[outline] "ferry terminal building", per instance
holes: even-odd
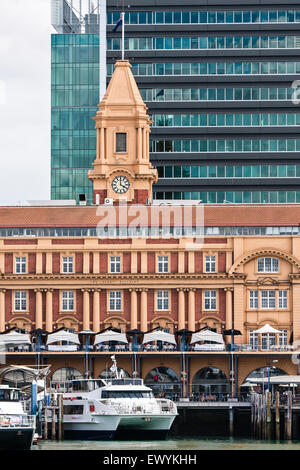
[[[215,351],[127,351],[116,353],[119,366],[131,375],[136,370],[150,385],[155,380],[165,382],[173,390],[181,389],[184,376],[185,391],[192,390],[193,384],[208,383],[206,371],[214,373],[222,386],[226,384],[236,394],[240,386],[252,372],[276,361],[276,369],[295,376],[299,371],[291,346],[300,340],[300,205],[210,205],[178,206],[184,217],[176,215],[176,207],[152,203],[152,186],[157,180],[157,173],[149,160],[149,142],[150,120],[127,61],[117,61],[113,75],[95,119],[97,134],[97,155],[89,176],[94,186],[94,205],[0,207],[0,332],[15,327],[31,331],[39,329],[49,332],[65,327],[76,331],[89,330],[96,332],[109,327],[119,328],[123,331],[137,329],[145,332],[160,327],[172,333],[185,329],[195,331],[205,327],[213,328],[219,333],[234,328],[242,333],[235,337],[236,350]],[[40,364],[51,364],[51,375],[60,379],[86,374],[84,352],[46,351],[39,354]],[[93,351],[89,353],[89,372],[95,379],[111,365],[110,352]],[[37,360],[35,351],[6,351],[6,364],[32,365]],[[259,335],[254,332],[266,323],[281,333]],[[169,224],[164,226],[164,212],[168,212]]]

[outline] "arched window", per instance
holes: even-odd
[[[201,369],[195,375],[193,379],[192,386],[192,390],[193,394],[197,397],[202,394],[209,395],[216,395],[216,399],[222,399],[222,397],[229,393],[229,382],[224,372],[218,368],[209,366]]]
[[[175,394],[180,394],[180,380],[176,372],[170,368],[161,366],[162,367],[157,367],[151,370],[147,375],[145,379],[145,384],[152,388],[154,394],[163,394],[166,396],[170,395],[171,398]]]
[[[11,387],[23,388],[23,387],[31,385],[32,382],[34,378],[34,375],[28,371],[22,370],[12,370],[7,372],[3,375],[2,382],[3,385],[8,385]]]
[[[252,383],[248,381],[251,379],[263,379],[262,383],[255,384],[255,382],[253,382],[253,387],[257,386],[257,390],[266,390],[268,387],[268,377],[274,377],[284,375],[288,375],[285,371],[279,368],[274,367],[276,366],[272,366],[269,368],[268,366],[256,369],[249,374],[245,379],[243,384],[241,390],[242,391],[248,390],[248,386]]]
[[[82,379],[83,377],[82,375],[77,369],[69,367],[65,367],[58,369],[53,373],[52,378],[51,377],[52,382],[62,382],[70,380],[78,379]]]

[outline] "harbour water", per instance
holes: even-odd
[[[50,451],[55,450],[87,451],[91,450],[111,452],[134,450],[142,450],[148,452],[156,450],[165,451],[185,451],[194,450],[199,451],[204,450],[213,451],[218,450],[225,451],[244,450],[248,451],[267,450],[300,450],[300,441],[285,441],[279,442],[273,441],[269,442],[257,440],[232,438],[205,438],[201,437],[169,439],[164,441],[64,441],[60,442],[54,441],[42,441],[32,447],[32,450]]]

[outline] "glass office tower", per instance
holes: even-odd
[[[216,2],[209,0],[202,5],[196,0],[190,0],[183,6],[178,0],[149,2],[145,0],[133,0],[126,12],[125,57],[129,59],[142,96],[146,102],[153,120],[150,147],[152,164],[158,168],[160,179],[153,189],[155,199],[186,199],[201,200],[206,203],[300,203],[300,105],[293,104],[293,82],[300,77],[300,8],[298,0],[265,2],[258,0],[244,1],[241,7],[233,0]],[[87,177],[96,153],[96,135],[92,118],[96,113],[99,100],[99,41],[97,15],[85,15],[79,33],[76,21],[73,31],[68,24],[52,37],[52,199],[78,198],[80,193],[86,193],[88,201],[92,201],[92,186]],[[107,81],[112,74],[114,62],[121,57],[121,27],[114,34],[113,29],[120,17],[120,5],[107,0]]]

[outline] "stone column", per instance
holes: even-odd
[[[192,331],[196,330],[195,329],[195,289],[189,289],[188,298],[188,329]]]
[[[243,334],[240,336],[236,336],[235,342],[238,344],[242,344],[246,343],[246,332],[244,324],[244,284],[234,284],[234,308],[233,325],[235,329],[239,330]]]
[[[83,330],[91,329],[90,328],[90,293],[89,289],[82,289],[83,295]]]
[[[130,315],[131,329],[137,329],[137,293],[136,289],[130,289],[131,295],[131,313]]]
[[[147,306],[148,296],[147,291],[148,293],[148,289],[142,289],[141,292],[141,323],[140,330],[144,332],[148,330],[148,325],[147,321],[148,315],[148,310]]]
[[[100,330],[100,289],[95,289],[93,292],[93,331],[97,332],[98,331]]]
[[[142,158],[142,129],[140,126],[137,130],[137,159],[139,162]]]
[[[46,292],[46,331],[52,332],[53,330],[53,297],[52,292],[53,294],[53,289],[47,289]]]
[[[42,329],[43,325],[43,321],[42,302],[42,289],[35,289],[36,295],[36,329]]]
[[[5,294],[6,290],[5,289],[1,289],[0,292],[0,332],[3,332],[5,329]]]
[[[178,296],[178,330],[185,329],[185,291],[183,288],[179,288],[178,290],[177,288]]]
[[[225,288],[224,290],[226,293],[226,316],[225,329],[229,329],[233,328],[232,308],[232,296],[233,288]]]
[[[100,156],[99,154],[100,160],[105,160],[105,132],[103,126],[100,130]]]
[[[147,157],[147,135],[146,128],[143,128],[143,159],[146,159]]]
[[[293,342],[300,341],[300,284],[298,284],[299,280],[294,280],[292,286],[292,299],[289,300],[293,304],[289,307],[293,313],[292,314],[292,320],[293,324],[292,328],[293,332]]]

